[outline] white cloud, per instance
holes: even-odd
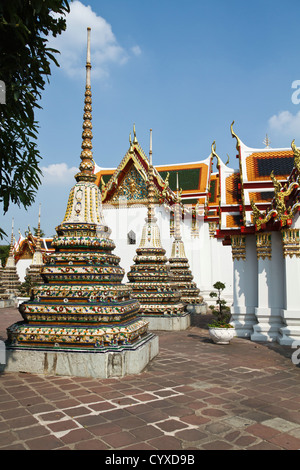
[[[74,167],[69,168],[66,163],[60,163],[58,164],[52,164],[47,167],[42,167],[41,169],[43,174],[42,183],[44,185],[58,186],[62,185],[66,185],[74,183],[75,185],[74,175],[79,171],[78,168]]]
[[[294,115],[288,111],[283,111],[273,116],[268,120],[270,130],[279,134],[293,138],[300,137],[300,111]]]
[[[130,55],[118,42],[113,32],[110,24],[103,18],[95,13],[90,6],[83,5],[79,0],[75,0],[70,5],[70,13],[66,16],[67,28],[61,35],[51,39],[49,46],[58,49],[61,53],[58,60],[62,69],[71,77],[82,77],[85,73],[86,43],[87,45],[87,27],[91,27],[91,51],[92,73],[92,78],[104,78],[109,76],[109,64],[124,65],[129,59]],[[136,57],[142,52],[139,46],[134,46],[131,50]]]
[[[141,55],[142,51],[140,47],[137,45],[133,47],[132,46],[131,50],[134,55],[137,56]]]

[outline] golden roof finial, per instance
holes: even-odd
[[[264,139],[263,144],[264,144],[266,148],[270,148],[270,145],[271,141],[268,136],[268,134],[266,134],[266,138]]]
[[[216,144],[214,140],[211,147],[211,153],[213,157],[216,157],[218,163],[217,164],[217,169],[219,169],[221,161],[221,160],[217,153],[216,152]]]
[[[131,132],[129,135],[129,142],[130,146],[129,151],[131,153],[133,153],[133,146],[131,136]]]
[[[240,143],[241,143],[239,138],[235,133],[233,130],[233,125],[235,121],[233,121],[230,127],[232,138],[235,138],[237,141],[236,148],[239,152],[240,147]]]
[[[133,130],[134,136],[133,143],[134,145],[138,143],[137,136],[136,138],[136,134],[135,123],[133,126]]]
[[[91,64],[90,41],[90,36],[91,28],[87,28],[87,48],[86,71],[85,101],[83,118],[84,120],[83,124],[82,143],[82,151],[80,156],[81,160],[79,168],[80,172],[75,175],[76,182],[83,181],[95,182],[97,176],[94,174],[95,166],[92,151],[92,119],[92,107],[91,78]]]

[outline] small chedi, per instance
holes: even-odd
[[[14,226],[14,222],[12,222],[12,230],[10,248],[9,255],[5,267],[1,270],[0,293],[0,306],[4,307],[7,306],[13,306],[17,298],[20,294],[20,289],[21,283],[17,272],[14,255],[14,235],[13,230]]]
[[[203,301],[203,297],[199,295],[200,291],[195,282],[193,282],[193,275],[190,269],[189,262],[186,256],[184,244],[181,236],[180,223],[181,216],[180,209],[180,204],[177,203],[175,207],[175,227],[174,240],[172,246],[171,256],[169,259],[170,267],[170,271],[173,276],[173,282],[178,287],[181,292],[181,301],[187,304],[185,309],[193,313],[206,313],[207,309],[207,304]],[[177,192],[178,201],[179,201],[178,187]]]
[[[110,238],[110,230],[105,224],[102,213],[101,194],[95,183],[94,164],[92,153],[91,95],[90,76],[90,31],[88,27],[88,42],[87,68],[81,160],[79,171],[75,176],[76,183],[70,192],[67,208],[63,222],[56,229],[57,234],[52,243],[56,252],[47,255],[41,272],[45,284],[33,287],[31,300],[20,305],[19,309],[24,321],[16,323],[8,328],[8,350],[20,355],[13,354],[10,363],[11,368],[21,366],[23,371],[27,359],[33,361],[34,356],[25,357],[26,352],[42,352],[40,368],[46,373],[62,375],[92,376],[99,377],[122,376],[128,373],[139,373],[158,352],[157,337],[148,332],[148,321],[137,316],[140,305],[138,301],[131,298],[131,288],[121,283],[124,275],[124,270],[119,266],[120,258],[112,253],[116,245]],[[47,361],[44,357],[44,351],[48,351]],[[48,367],[45,372],[45,361]]]
[[[142,318],[146,318],[149,322],[149,328],[155,330],[173,330],[186,329],[190,324],[190,317],[185,310],[185,304],[181,300],[181,291],[177,289],[172,281],[165,249],[161,246],[160,232],[154,212],[154,198],[155,190],[153,184],[152,145],[152,132],[150,129],[150,157],[149,176],[148,199],[148,207],[146,221],[143,228],[140,244],[136,251],[136,255],[134,258],[134,264],[127,275],[129,283],[133,290],[132,296],[140,302],[141,306],[140,314]]]
[[[43,255],[41,249],[41,240],[40,217],[40,207],[39,210],[39,214],[37,234],[37,240],[36,249],[34,253],[33,258],[31,265],[27,269],[25,279],[25,289],[23,283],[22,287],[25,294],[28,292],[25,292],[35,285],[44,284],[44,280],[41,272],[44,264],[43,259]]]

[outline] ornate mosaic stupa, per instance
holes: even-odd
[[[150,322],[149,327],[152,329],[184,329],[189,326],[188,322],[189,318],[185,311],[185,304],[181,300],[181,292],[175,286],[167,263],[166,250],[161,246],[160,232],[154,212],[154,197],[155,191],[153,181],[152,150],[152,132],[150,129],[150,161],[149,170],[148,205],[146,221],[143,228],[140,244],[136,251],[136,255],[134,258],[134,264],[127,275],[129,283],[133,290],[132,296],[141,303],[141,318],[147,318]],[[182,317],[184,322],[180,321]]]
[[[81,159],[79,171],[75,176],[76,182],[70,193],[64,220],[56,229],[57,234],[51,243],[56,252],[46,255],[42,273],[44,284],[33,288],[31,300],[22,304],[19,309],[24,321],[15,324],[8,328],[9,348],[22,349],[59,351],[57,356],[60,361],[70,362],[72,370],[57,372],[61,375],[74,375],[111,376],[103,371],[95,372],[97,360],[120,363],[120,354],[113,360],[111,353],[117,353],[137,351],[153,338],[153,334],[148,333],[148,321],[137,316],[140,306],[138,301],[131,298],[131,290],[129,286],[121,283],[125,272],[119,265],[120,258],[112,253],[116,245],[110,238],[110,230],[105,224],[102,213],[101,194],[95,183],[95,166],[92,153],[92,130],[90,70],[90,28],[88,28],[88,48],[86,70],[87,69]],[[62,354],[67,351],[93,352],[85,355],[74,374],[74,364],[81,356],[73,354],[72,361]],[[139,371],[135,358],[135,364],[129,368],[127,363],[110,373],[114,375],[124,375],[124,371]],[[145,364],[140,363],[140,369],[144,368]]]
[[[193,283],[193,275],[190,269],[189,262],[186,256],[184,244],[183,240],[182,240],[180,227],[181,213],[180,205],[178,202],[175,206],[175,221],[174,240],[172,246],[171,256],[169,259],[170,267],[170,271],[173,276],[173,281],[177,287],[181,290],[181,301],[187,304],[186,310],[191,311],[197,311],[197,307],[201,305],[201,309],[206,310],[206,305],[203,301],[203,297],[199,295],[200,291],[194,281]],[[177,179],[177,196],[179,197],[178,178]],[[200,310],[196,313],[200,313]]]

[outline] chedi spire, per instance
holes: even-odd
[[[76,181],[89,181],[93,182],[97,179],[94,173],[95,167],[92,150],[92,140],[93,136],[92,131],[92,103],[91,80],[91,63],[90,38],[91,28],[87,28],[87,48],[86,71],[86,78],[84,108],[82,142],[82,150],[80,155],[81,161],[79,168],[80,172],[75,175]]]

